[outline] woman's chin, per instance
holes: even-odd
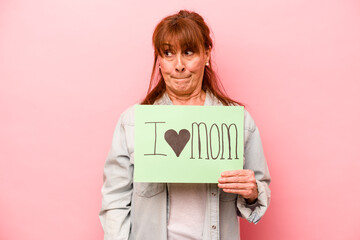
[[[171,92],[175,95],[184,96],[182,95],[187,95],[191,94],[194,90],[189,87],[190,86],[184,85],[177,85],[179,86],[175,86],[172,90],[171,88]]]

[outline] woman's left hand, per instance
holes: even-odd
[[[218,187],[223,189],[224,192],[238,194],[245,198],[248,204],[250,204],[255,202],[258,196],[258,192],[257,185],[254,172],[251,170],[245,169],[247,170],[240,170],[226,171],[221,173],[221,176],[218,180]]]

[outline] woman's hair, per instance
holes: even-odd
[[[211,50],[213,46],[209,28],[202,17],[198,13],[185,10],[181,10],[177,14],[171,15],[163,19],[156,27],[153,34],[152,41],[154,49],[154,62],[149,86],[147,94],[141,104],[145,104],[152,105],[165,92],[166,88],[165,82],[157,66],[158,58],[159,56],[163,56],[164,47],[165,43],[175,43],[174,45],[178,44],[182,50],[190,49],[194,52],[197,52]],[[209,91],[225,105],[242,104],[228,97],[221,83],[213,69],[211,63],[211,57],[210,55],[209,64],[205,67],[202,86],[203,91]]]

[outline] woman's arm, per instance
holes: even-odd
[[[222,176],[219,180],[219,187],[223,189],[226,192],[239,194],[237,201],[237,206],[241,216],[251,222],[257,223],[265,213],[270,203],[270,191],[269,187],[270,181],[270,175],[264,154],[259,131],[249,113],[245,111],[244,126],[244,170],[240,170],[223,172]]]
[[[113,137],[111,149],[106,160],[104,168],[104,181],[102,189],[102,207],[99,215],[101,223],[103,227],[105,240],[112,240],[129,239],[130,229],[130,220],[131,202],[133,187],[133,166],[130,162],[130,156],[127,145],[125,128],[123,120],[124,116],[123,114],[117,124]]]

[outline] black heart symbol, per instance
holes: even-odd
[[[190,133],[188,130],[184,129],[180,130],[179,134],[174,130],[172,129],[170,129],[165,132],[164,137],[167,143],[168,143],[175,153],[178,158],[179,156],[183,150],[190,138]]]

